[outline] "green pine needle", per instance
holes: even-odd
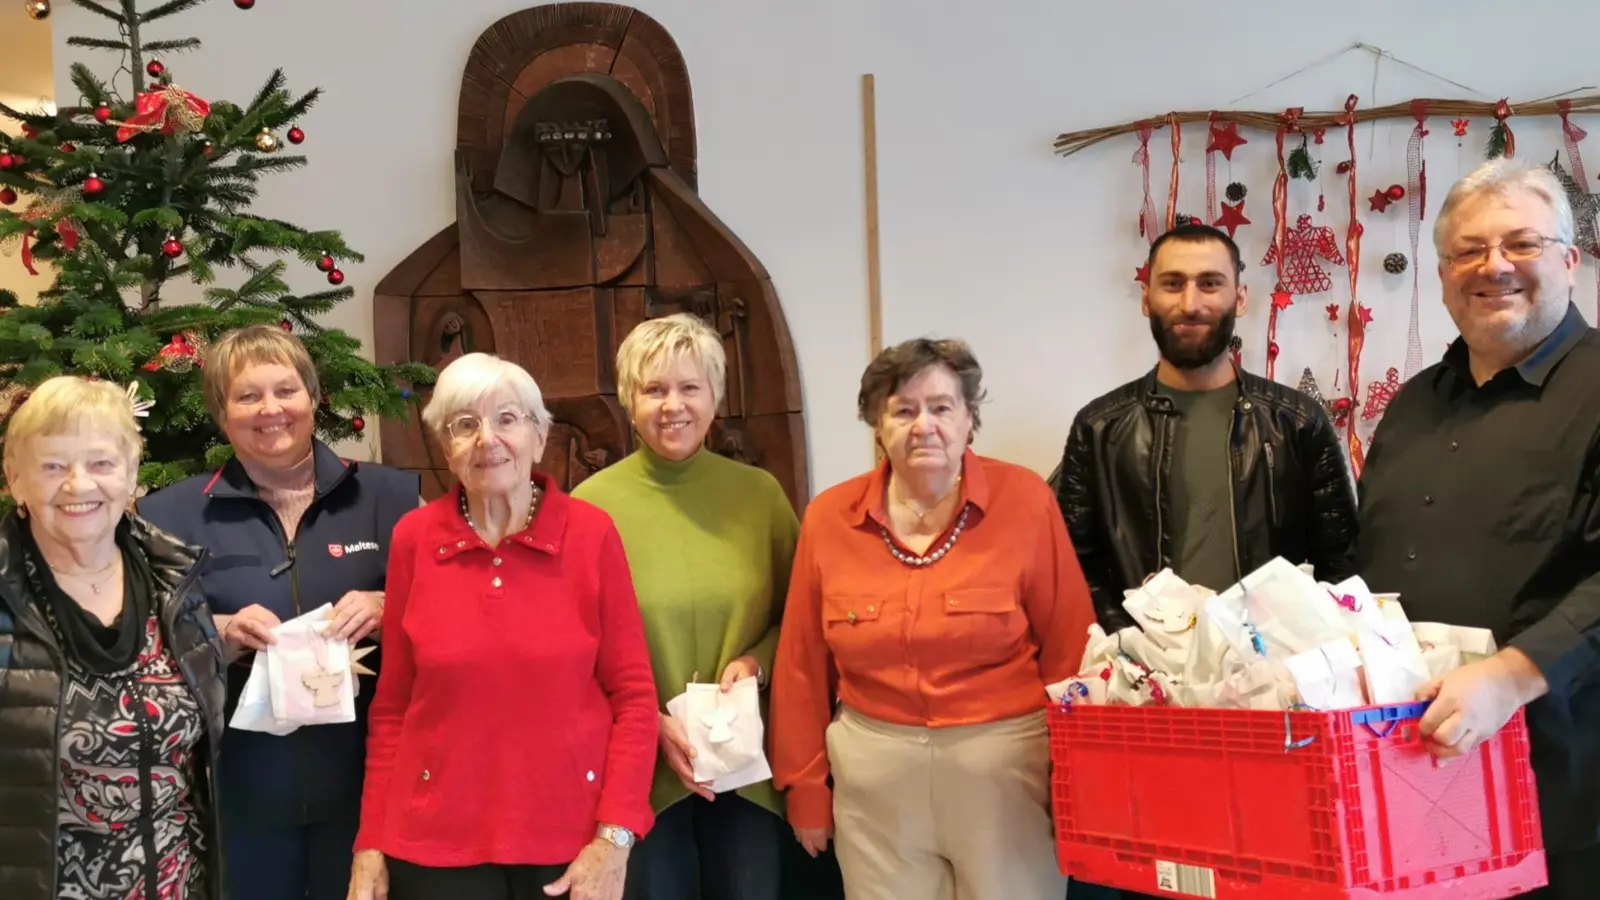
[[[1507,145],[1507,135],[1504,123],[1498,123],[1491,128],[1486,151],[1486,159],[1494,159],[1504,156]]]

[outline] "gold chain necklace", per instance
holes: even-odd
[[[954,494],[960,489],[963,475],[958,475],[952,487],[930,507],[925,511],[920,511],[906,498],[902,496],[896,496],[892,498],[906,509],[915,515],[921,524],[926,524],[927,517],[937,511]]]
[[[121,560],[121,555],[119,551],[106,566],[94,572],[71,572],[60,569],[47,562],[47,565],[56,575],[81,579],[89,586],[94,594],[99,595],[103,586],[110,581],[110,577],[101,578],[97,581],[93,580],[99,576],[104,575],[114,569]]]

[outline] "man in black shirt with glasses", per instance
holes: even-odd
[[[1374,591],[1397,591],[1410,619],[1492,629],[1502,650],[1493,656],[1464,666],[1426,688],[1433,701],[1420,726],[1437,757],[1469,755],[1526,706],[1551,885],[1528,896],[1571,900],[1596,897],[1600,882],[1600,333],[1589,327],[1571,301],[1580,263],[1573,213],[1562,183],[1549,166],[1496,158],[1453,186],[1434,225],[1443,300],[1461,334],[1439,362],[1413,377],[1394,398],[1379,426],[1362,475],[1356,568]]]

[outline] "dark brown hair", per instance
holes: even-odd
[[[972,415],[974,432],[981,424],[978,406],[987,398],[981,386],[982,370],[968,344],[962,340],[918,338],[899,343],[880,352],[863,372],[858,399],[858,416],[863,422],[875,426],[889,397],[929,367],[943,366],[951,370],[959,382],[963,399]]]

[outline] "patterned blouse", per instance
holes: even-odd
[[[203,714],[162,638],[158,619],[151,614],[143,626],[142,645],[134,662],[120,671],[101,675],[72,662],[67,674],[58,753],[61,785],[58,813],[59,900],[207,900],[204,835],[192,803],[196,754],[205,730]]]

